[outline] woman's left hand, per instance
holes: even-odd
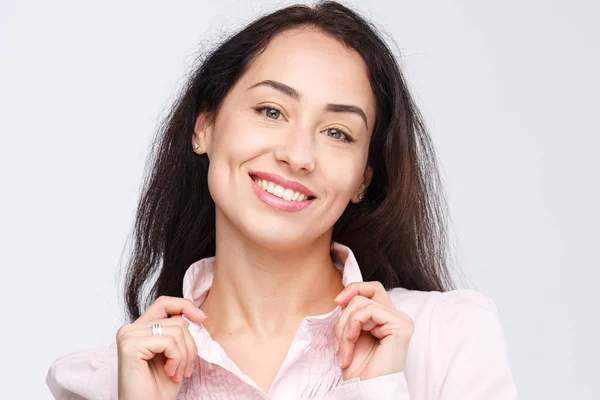
[[[412,319],[405,313],[397,311],[381,282],[374,281],[350,283],[336,298],[335,303],[345,308],[334,329],[335,338],[339,351],[339,360],[342,371],[343,379],[347,380],[358,377],[363,380],[403,371],[410,340],[413,334],[414,326]]]

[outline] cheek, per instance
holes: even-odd
[[[327,187],[328,196],[332,197],[334,203],[340,203],[342,208],[345,207],[350,199],[355,193],[362,179],[362,170],[356,167],[355,163],[344,162],[339,162],[334,169],[331,165],[325,166],[323,174],[324,174]]]
[[[240,166],[247,162],[264,153],[270,144],[268,135],[262,129],[253,128],[251,124],[241,122],[243,119],[231,118],[217,126],[213,132],[209,157],[210,163],[208,176],[209,190],[215,202],[226,201],[226,194],[236,190],[236,186],[248,177],[240,174]]]
[[[276,135],[263,127],[257,126],[250,121],[240,118],[233,117],[219,126],[219,129],[214,132],[213,153],[215,160],[220,164],[226,164],[233,168],[238,167],[246,161],[249,160],[265,151],[270,145]]]
[[[325,188],[325,200],[321,205],[321,212],[315,213],[314,217],[318,220],[312,222],[314,229],[321,231],[325,231],[331,228],[341,216],[348,205],[358,186],[362,180],[362,175],[355,166],[348,163],[337,164],[335,168],[333,163],[327,163],[327,168],[324,168],[321,174],[321,179]]]

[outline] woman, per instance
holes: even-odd
[[[127,399],[511,399],[517,397],[506,355],[502,329],[494,302],[475,291],[454,289],[446,265],[445,213],[433,148],[394,57],[370,24],[349,9],[332,1],[314,6],[287,7],[257,20],[219,46],[200,65],[169,116],[166,128],[157,143],[154,162],[137,212],[135,249],[127,272],[126,299],[131,323],[120,328],[112,345],[61,357],[51,365],[46,381],[56,398]],[[146,298],[143,288],[158,274]]]

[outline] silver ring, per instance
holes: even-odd
[[[154,323],[152,326],[152,335],[155,336],[163,336],[163,331],[162,327],[160,323]]]

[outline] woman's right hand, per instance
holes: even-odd
[[[189,320],[200,323],[206,321],[206,315],[189,299],[166,296],[160,296],[135,322],[123,326],[117,331],[116,340],[118,351],[118,396],[120,400],[146,399],[151,400],[171,400],[175,399],[184,377],[190,377],[198,354],[196,345],[188,330],[189,323],[181,317],[185,315]],[[152,336],[152,326],[155,322],[162,324],[163,336]]]

